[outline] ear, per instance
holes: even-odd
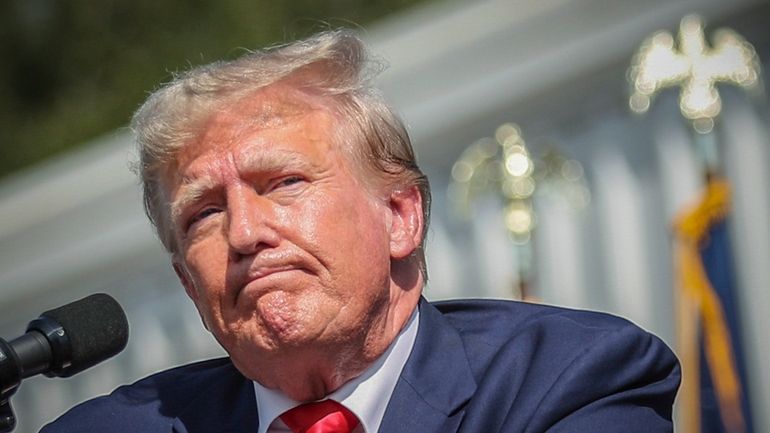
[[[420,245],[424,225],[423,216],[423,203],[417,187],[413,186],[404,190],[397,190],[392,192],[389,201],[389,205],[392,215],[390,230],[390,254],[393,259],[402,259],[413,253]]]
[[[172,258],[172,266],[187,294],[196,305],[198,300],[198,294],[192,282],[189,274],[181,261],[176,258]]]

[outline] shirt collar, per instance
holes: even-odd
[[[355,414],[359,419],[366,433],[374,433],[378,431],[388,403],[404,366],[412,350],[417,334],[419,318],[419,312],[416,307],[406,326],[383,354],[359,376],[348,382],[325,398],[331,399],[341,403]],[[266,388],[255,381],[254,385],[258,412],[260,418],[258,433],[266,433],[273,421],[282,413],[300,404],[286,396],[279,391]]]

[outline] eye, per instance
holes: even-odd
[[[281,179],[277,181],[274,185],[272,189],[279,189],[285,187],[289,187],[295,185],[299,183],[304,182],[305,179],[303,177],[294,175],[296,176],[289,176]]]
[[[202,209],[202,210],[195,214],[188,220],[187,225],[188,229],[196,223],[214,214],[221,212],[221,210],[217,208],[213,207],[207,207]]]

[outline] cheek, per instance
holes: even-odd
[[[227,266],[227,251],[215,245],[208,245],[204,242],[191,247],[185,256],[188,270],[198,297],[196,304],[204,303],[208,309],[217,304],[215,300],[223,295],[225,289]],[[202,304],[197,306],[201,308]]]
[[[326,244],[321,246],[329,252],[338,254],[342,256],[350,256],[352,252],[363,248],[368,249],[387,245],[386,232],[381,209],[367,197],[354,195],[342,200],[321,199],[308,206],[302,217],[297,219],[296,226],[302,230],[305,239],[316,242]],[[352,258],[356,260],[361,260],[361,256]]]
[[[333,229],[328,231],[330,237],[328,241],[331,245],[331,253],[335,254],[351,278],[359,279],[362,283],[367,282],[369,287],[378,287],[383,279],[389,275],[390,264],[389,245],[389,238],[384,218],[386,209],[374,203],[365,202],[371,198],[363,196],[357,198],[358,202],[349,202],[335,212],[333,219],[339,223],[332,225]]]

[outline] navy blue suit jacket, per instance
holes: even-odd
[[[672,432],[671,411],[679,380],[679,367],[673,354],[660,340],[624,320],[603,314],[504,301],[455,301],[430,304],[422,300],[417,341],[390,400],[380,428],[380,433],[441,433],[548,432],[599,433]],[[255,433],[259,423],[252,382],[241,375],[228,359],[217,359],[165,371],[78,406],[44,428],[43,433],[87,432],[116,433]]]

